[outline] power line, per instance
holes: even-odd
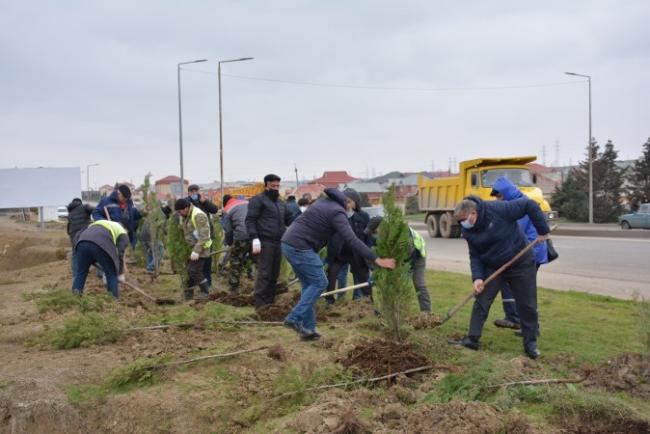
[[[290,80],[234,75],[222,73],[222,76],[243,80],[258,81],[271,83],[330,88],[339,88],[363,90],[375,90],[429,92],[461,91],[490,90],[500,90],[515,89],[538,88],[551,87],[568,85],[583,84],[583,81],[570,81],[530,84],[518,85],[488,86],[466,87],[445,87],[437,88],[415,87],[394,87],[342,84],[324,83]],[[214,72],[196,69],[183,68],[187,71],[206,74],[216,76]]]

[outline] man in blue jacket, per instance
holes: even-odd
[[[473,285],[476,296],[472,311],[468,334],[461,339],[448,341],[452,344],[459,345],[478,351],[482,328],[488,316],[490,307],[500,289],[506,284],[511,286],[520,318],[525,353],[532,359],[538,358],[540,354],[537,345],[536,269],[533,253],[529,251],[507,269],[497,278],[485,285],[484,280],[526,247],[526,239],[517,222],[526,215],[530,218],[539,235],[540,242],[548,239],[549,228],[540,207],[532,200],[525,198],[508,201],[494,201],[486,202],[475,196],[469,196],[461,201],[455,208],[454,214],[462,227],[462,234],[468,244]]]
[[[507,284],[501,290],[502,301],[505,318],[495,320],[494,324],[498,327],[520,329],[520,321],[512,291]],[[524,194],[506,177],[501,177],[497,179],[492,188],[491,196],[495,196],[497,200],[504,200],[509,201],[524,198]],[[534,242],[538,236],[537,232],[528,216],[524,216],[518,223],[526,237],[528,243]],[[547,244],[545,243],[537,243],[533,249],[535,258],[536,268],[539,269],[539,266],[548,262],[548,257]]]
[[[324,192],[327,197],[317,201],[295,220],[282,237],[282,252],[292,266],[301,284],[302,291],[300,300],[284,320],[285,325],[297,332],[302,340],[314,340],[320,337],[315,328],[316,324],[314,306],[323,291],[328,285],[328,280],[325,274],[322,261],[318,253],[335,233],[340,235],[343,241],[355,252],[380,267],[394,269],[396,260],[379,258],[364,242],[358,239],[350,225],[346,212],[355,208],[355,201],[336,188],[327,188]]]
[[[122,184],[108,196],[102,199],[92,213],[92,217],[94,221],[105,220],[109,220],[120,223],[126,228],[131,246],[134,248],[137,240],[135,236],[138,222],[142,217],[140,213],[135,207],[131,198],[131,189],[126,185]]]

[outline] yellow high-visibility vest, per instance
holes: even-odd
[[[426,247],[424,239],[418,232],[409,227],[414,244],[415,249],[420,253],[421,257],[425,258],[426,256]]]
[[[191,215],[191,219],[192,225],[195,230],[197,230],[196,220],[196,216],[200,214],[204,215],[207,219],[208,217],[204,212],[197,207],[193,205]],[[210,235],[210,239],[202,245],[205,249],[209,249],[212,245],[211,233]],[[198,240],[198,236],[197,234],[197,238]]]
[[[121,224],[117,222],[106,220],[99,220],[89,225],[91,226],[95,226],[99,225],[107,229],[112,235],[113,242],[117,247],[117,238],[121,235],[126,235],[128,236],[127,232]]]

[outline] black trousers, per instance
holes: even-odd
[[[353,276],[353,280],[355,284],[360,283],[365,283],[369,281],[370,274],[369,269],[364,259],[356,255],[349,260],[350,270]],[[337,279],[340,269],[348,262],[344,261],[335,260],[328,264],[327,276],[328,278],[328,285],[327,292],[332,291],[336,289]],[[372,290],[370,287],[366,287],[359,290],[363,297],[372,297]],[[325,297],[331,302],[334,302],[334,296],[333,295]]]
[[[257,258],[257,273],[254,287],[255,305],[256,309],[260,307],[274,302],[276,294],[276,286],[279,275],[282,256],[280,241],[273,241],[261,240],[261,251]]]
[[[211,258],[200,258],[196,261],[188,260],[187,265],[187,269],[189,277],[188,282],[188,288],[191,288],[199,284],[208,277],[204,275],[205,263],[207,261],[211,261]]]
[[[476,297],[473,307],[468,335],[478,338],[481,336],[483,326],[488,317],[490,308],[500,289],[507,285],[511,288],[515,300],[516,308],[519,314],[522,333],[525,347],[531,342],[535,342],[537,337],[537,324],[538,320],[537,307],[536,267],[532,254],[526,256],[504,272],[496,279],[486,285],[483,292]],[[496,269],[487,268],[487,275],[492,274]]]

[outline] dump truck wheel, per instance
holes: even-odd
[[[428,233],[431,238],[435,238],[440,237],[440,230],[439,215],[435,214],[428,215],[426,220]]]
[[[452,213],[446,212],[440,216],[439,224],[441,236],[445,238],[457,238],[460,234],[459,226],[457,225]]]

